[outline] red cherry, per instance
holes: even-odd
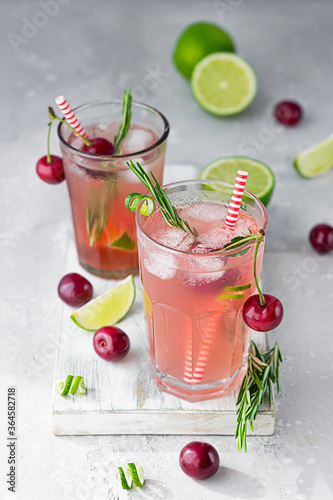
[[[84,144],[82,150],[83,151],[90,154],[97,155],[101,155],[103,156],[108,155],[112,155],[114,152],[114,147],[112,143],[106,139],[97,137],[97,138],[92,139],[88,139],[91,144],[90,146]]]
[[[76,273],[69,273],[62,278],[59,283],[58,288],[58,294],[61,299],[67,304],[74,307],[80,307],[89,301],[90,301],[93,295],[93,288],[91,284],[87,279],[80,275]]]
[[[219,468],[220,462],[219,456],[217,451],[211,444],[195,441],[194,440],[182,448],[179,458],[179,464],[184,473],[193,478],[203,480],[211,477],[216,473]]]
[[[256,331],[265,332],[272,330],[278,327],[282,321],[284,312],[282,304],[277,298],[269,294],[265,294],[264,297],[267,302],[264,306],[260,306],[259,295],[257,294],[249,297],[243,306],[242,313],[244,321],[248,327]]]
[[[101,328],[95,332],[93,339],[93,345],[96,352],[99,356],[105,360],[110,361],[118,361],[126,356],[130,348],[130,341],[128,335],[120,329],[116,327],[111,326],[107,326]]]
[[[319,253],[327,253],[333,250],[333,227],[326,224],[319,224],[312,229],[309,236],[310,242],[313,248]]]
[[[287,126],[291,126],[299,122],[302,116],[302,109],[296,102],[292,101],[282,101],[275,106],[274,110],[274,114],[277,120],[283,124]]]
[[[36,165],[36,169],[37,173],[41,180],[47,183],[52,184],[58,184],[62,182],[65,178],[62,159],[58,156],[54,155],[50,155],[52,160],[51,164],[47,162],[47,156],[43,156],[43,157],[39,159]]]

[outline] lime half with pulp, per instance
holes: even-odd
[[[330,169],[333,164],[333,135],[300,153],[294,160],[294,166],[300,175],[307,178],[314,177],[323,173]]]
[[[200,174],[199,178],[207,180],[216,180],[226,182],[233,185],[235,182],[238,169],[248,171],[248,177],[245,189],[253,194],[266,206],[269,202],[275,185],[275,177],[273,171],[265,164],[257,160],[251,158],[239,156],[232,156],[230,157],[223,157],[215,160],[204,167]]]
[[[249,64],[238,55],[229,53],[215,53],[206,57],[196,65],[191,80],[191,87],[194,98],[202,108],[211,113],[221,116],[233,115],[239,113],[248,107],[254,98],[257,92],[257,80],[255,72]]]
[[[104,326],[112,325],[117,323],[124,318],[131,308],[135,299],[135,287],[133,275],[130,276],[103,294],[87,303],[71,315],[72,320],[79,326],[85,330],[94,331]]]

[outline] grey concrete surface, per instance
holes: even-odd
[[[317,257],[307,243],[308,232],[314,224],[325,221],[333,223],[332,193],[333,171],[310,181],[301,179],[291,166],[292,158],[306,147],[328,136],[332,131],[333,32],[332,28],[333,2],[296,0],[292,1],[166,1],[158,0],[104,1],[70,0],[4,1],[0,3],[1,41],[1,164],[0,343],[0,498],[6,500],[161,499],[170,500],[201,499],[329,500],[333,497],[332,452],[332,341],[333,255]],[[274,437],[249,438],[249,453],[238,452],[233,437],[207,437],[219,452],[222,468],[213,478],[204,482],[196,482],[184,475],[178,465],[179,451],[192,438],[177,436],[122,436],[54,437],[51,432],[50,411],[56,342],[60,305],[56,290],[64,269],[69,209],[65,184],[49,187],[35,176],[35,162],[46,152],[46,109],[58,94],[65,94],[73,106],[95,99],[120,97],[124,87],[132,87],[135,97],[159,108],[169,119],[172,131],[167,154],[167,163],[193,163],[199,168],[221,155],[248,154],[268,163],[276,173],[277,185],[269,210],[270,219],[264,267],[267,291],[278,294],[285,304],[285,320],[270,340],[278,339],[284,356],[281,377],[282,394],[276,399],[277,427]],[[217,22],[229,30],[235,39],[238,52],[252,64],[258,76],[259,88],[257,98],[243,114],[226,119],[220,119],[207,114],[197,106],[191,95],[188,84],[173,69],[170,58],[174,40],[187,23],[202,19]],[[17,387],[17,492],[7,491],[8,458],[6,412],[7,387]],[[278,127],[272,118],[272,107],[279,99],[296,98],[304,108],[304,120],[295,128]],[[145,466],[147,486],[127,493],[120,490],[116,470],[129,460]],[[55,130],[52,135],[52,151],[59,150]]]

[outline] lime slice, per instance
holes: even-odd
[[[104,326],[113,325],[123,319],[132,307],[135,297],[135,286],[133,276],[132,274],[124,280],[103,294],[87,303],[71,315],[72,320],[79,326],[85,330],[94,331]]]
[[[208,164],[201,172],[199,178],[209,180],[216,180],[234,184],[238,170],[244,170],[249,173],[246,185],[246,189],[257,197],[265,206],[269,203],[275,184],[275,176],[271,169],[265,164],[257,160],[251,158],[239,156],[234,156],[230,157],[222,157]]]
[[[249,106],[256,94],[257,90],[257,80],[255,72],[247,62],[239,56],[235,54],[225,53],[215,53],[206,57],[196,65],[191,78],[191,87],[193,95],[200,106],[208,112],[221,116],[233,115],[239,113]]]
[[[235,52],[234,44],[229,34],[219,26],[215,24],[204,22],[189,24],[180,35],[175,44],[173,54],[173,61],[177,69],[187,78],[191,78],[194,68],[198,62],[208,55],[215,52]]]
[[[323,173],[331,168],[333,164],[333,135],[300,153],[294,160],[294,166],[300,175],[307,178],[314,177]]]
[[[127,250],[134,250],[136,246],[135,241],[134,239],[131,239],[127,232],[124,232],[119,238],[111,243],[110,246]]]

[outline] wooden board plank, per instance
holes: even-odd
[[[236,422],[235,395],[197,403],[190,403],[158,390],[148,367],[144,326],[142,296],[140,279],[136,277],[137,298],[130,312],[120,325],[131,339],[131,350],[121,363],[107,363],[96,355],[92,346],[92,333],[84,331],[75,325],[69,317],[73,310],[64,304],[62,308],[55,373],[55,380],[64,379],[68,374],[83,375],[87,388],[87,394],[62,397],[54,390],[53,398],[52,419],[53,432],[57,435],[112,434],[234,434]],[[79,272],[88,278],[93,284],[95,295],[101,294],[116,283],[111,280],[105,280],[88,274],[79,266],[73,236],[70,232],[67,253],[66,272]],[[269,408],[266,402],[259,411],[255,424],[255,435],[269,435],[274,432],[275,422],[275,408]],[[193,168],[187,166],[180,168],[168,167],[168,182],[180,177],[194,178]],[[254,339],[262,349],[267,348],[265,336],[256,334]]]

